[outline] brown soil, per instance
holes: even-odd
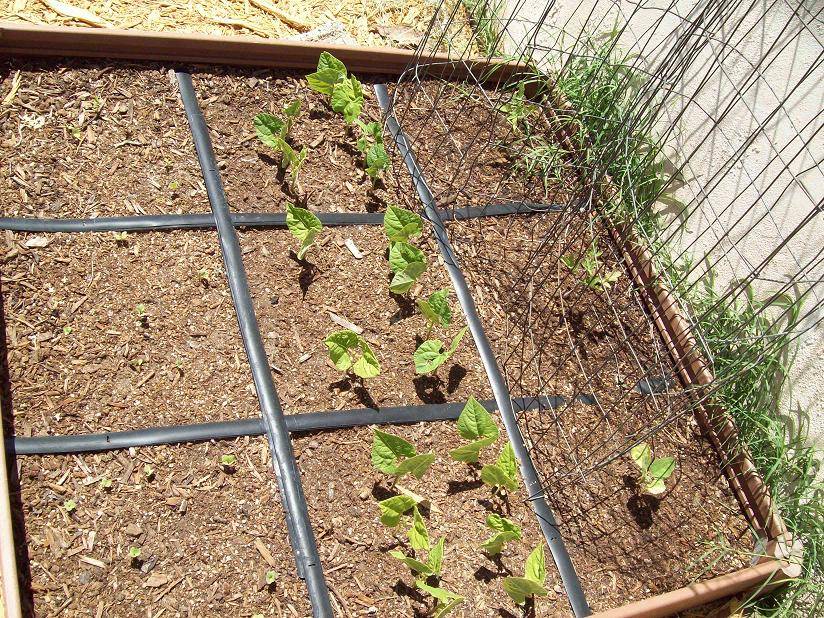
[[[312,91],[306,84],[304,72],[224,69],[216,68],[206,72],[195,72],[194,79],[200,104],[210,129],[230,208],[239,212],[284,211],[287,202],[298,203],[316,212],[383,211],[387,200],[396,203],[400,200],[394,191],[388,192],[385,187],[395,187],[391,168],[376,189],[364,171],[363,155],[354,147],[360,130],[346,125],[342,116],[329,108],[328,96]],[[262,111],[281,117],[283,108],[298,98],[301,102],[301,112],[290,134],[292,145],[297,151],[306,145],[309,153],[300,175],[301,192],[293,193],[289,181],[280,168],[281,155],[259,141],[254,133],[253,118]],[[365,102],[362,121],[381,120],[372,85],[381,81],[365,77],[363,84]]]
[[[201,212],[208,205],[186,118],[178,96],[176,82],[164,66],[153,64],[129,65],[103,65],[83,60],[38,61],[4,60],[0,65],[0,92],[9,93],[15,75],[20,72],[20,87],[11,104],[0,109],[0,148],[3,164],[0,174],[0,200],[3,216],[82,217],[189,212]]]
[[[590,289],[558,261],[560,255],[578,256],[589,249],[592,236],[581,228],[577,216],[549,214],[450,225],[450,232],[462,251],[462,264],[473,287],[485,325],[514,396],[537,392],[561,394],[569,401],[582,394],[596,397],[594,405],[575,402],[556,409],[523,413],[520,421],[551,504],[592,608],[600,611],[746,567],[753,544],[746,522],[725,478],[721,476],[719,459],[692,419],[693,402],[678,384],[673,368],[626,273],[607,292]],[[674,456],[678,467],[667,483],[668,491],[659,498],[643,495],[638,486],[638,470],[626,455],[609,460],[667,419],[671,421],[648,441],[655,457]],[[621,267],[604,236],[597,233],[603,272]],[[634,388],[644,378],[667,380],[669,387],[653,395],[643,395]]]
[[[640,497],[628,458],[604,459],[668,413],[689,410],[689,401],[674,382],[654,399],[631,390],[642,377],[672,375],[649,319],[625,273],[609,292],[589,290],[558,263],[560,255],[581,253],[597,238],[604,270],[619,268],[619,259],[600,231],[571,216],[547,215],[454,223],[449,228],[513,395],[594,393],[600,404],[524,413],[521,419],[589,600],[599,610],[742,567],[741,559],[723,559],[705,572],[687,567],[714,541],[746,552],[746,526],[707,446],[683,414],[651,441],[656,456],[676,456],[679,465],[661,500]],[[45,235],[6,234],[2,278],[8,382],[4,382],[4,420],[10,434],[74,433],[255,416],[259,413],[225,282],[215,232],[132,233],[122,245],[110,234]],[[307,614],[304,590],[296,580],[263,439],[86,456],[21,459],[21,512],[25,516],[35,608],[128,615],[134,607],[210,615],[265,613]],[[389,295],[385,237],[379,227],[325,229],[303,263],[294,258],[295,240],[284,230],[242,231],[240,237],[256,311],[286,413],[488,398],[488,385],[470,337],[435,376],[415,376],[412,354],[426,329],[411,299],[450,285],[431,239],[419,241],[431,265],[407,300]],[[1,114],[9,162],[1,191],[12,215],[41,216],[133,214],[136,199],[147,212],[208,210],[175,88],[161,67],[69,68],[50,72],[29,67],[14,104]],[[381,210],[404,179],[388,174],[387,189],[371,190],[339,119],[291,73],[211,71],[195,75],[232,207],[236,211],[279,211],[291,196],[277,178],[277,163],[255,139],[250,119],[300,96],[306,105],[293,137],[298,145],[320,139],[304,169],[305,205],[316,211]],[[386,496],[385,480],[370,467],[368,428],[296,437],[295,446],[320,550],[336,601],[354,612],[376,607],[379,616],[425,612],[426,600],[407,588],[413,579],[387,552],[405,538],[379,525],[374,499]],[[423,481],[409,484],[437,505],[429,514],[430,531],[448,536],[443,584],[468,598],[463,616],[511,616],[514,609],[499,587],[506,571],[520,573],[526,554],[541,537],[522,495],[510,496],[511,515],[525,528],[525,541],[511,545],[499,566],[475,549],[485,536],[484,513],[499,506],[465,466],[451,463],[445,452],[459,443],[453,424],[438,423],[393,429],[423,449],[437,450],[439,461]],[[448,91],[442,102],[460,151],[467,152],[474,169],[455,169],[457,159],[434,146],[439,128],[416,106],[401,120],[415,127],[417,149],[445,203],[481,205],[493,197],[545,199],[543,188],[511,176],[508,155],[472,142],[481,125],[490,143],[507,135],[501,116],[456,113],[468,104]],[[383,365],[381,377],[365,382],[343,376],[328,361],[322,339],[338,329],[329,312],[361,326]],[[126,524],[140,522],[157,573],[171,579],[156,589],[124,559]],[[537,601],[537,615],[569,615],[569,608],[550,566],[550,598]],[[253,543],[256,534],[266,542],[280,577],[273,591],[257,587],[265,563]],[[79,141],[66,127],[99,91],[108,120],[84,118]],[[192,190],[166,205],[163,188],[186,172]],[[216,462],[225,451],[241,455],[237,473],[224,475]],[[126,125],[139,128],[141,147],[117,146]],[[16,132],[26,114],[47,117],[43,128]],[[447,341],[464,323],[453,296],[454,325],[434,335]],[[147,483],[142,475],[144,459],[154,466],[157,478]],[[98,488],[101,474],[116,479],[111,493]],[[72,517],[59,508],[71,497],[79,504]],[[76,166],[61,175],[49,170],[68,161]],[[350,238],[364,255],[359,260],[344,245]],[[127,106],[120,126],[114,127],[121,102]],[[377,114],[373,95],[367,90],[369,114]],[[189,153],[179,158],[168,154],[185,145]],[[79,154],[65,156],[66,142]],[[565,195],[567,179],[553,195]]]
[[[230,442],[155,448],[93,455],[19,458],[27,546],[19,545],[20,573],[29,574],[35,615],[98,616],[170,615],[193,616],[308,615],[305,586],[297,579],[276,484],[269,462],[269,452],[264,437]],[[238,460],[233,473],[225,473],[219,461],[223,454],[234,454]],[[278,573],[276,584],[266,587],[264,577],[269,569]],[[139,547],[141,564],[132,563],[128,555],[130,547]],[[64,507],[66,500],[75,500],[76,510],[69,514]],[[102,478],[113,480],[109,491],[99,487]],[[148,480],[143,467],[151,466],[155,475]]]

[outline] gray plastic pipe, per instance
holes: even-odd
[[[313,615],[317,618],[332,618],[333,614],[329,591],[326,584],[291,443],[290,436],[275,388],[254,310],[237,234],[232,222],[205,120],[198,106],[191,75],[179,70],[176,75],[217,229],[230,291],[236,311],[240,331],[251,369],[277,477],[299,576],[305,580],[312,606]]]
[[[525,443],[512,406],[509,392],[479,318],[476,307],[448,237],[442,215],[415,159],[407,139],[391,109],[390,97],[385,85],[377,84],[374,88],[388,128],[408,169],[427,216],[433,227],[434,235],[483,364],[510,441],[513,447],[530,500],[567,593],[568,599],[577,618],[591,614],[580,581],[557,526],[555,518],[544,497],[544,490]]]

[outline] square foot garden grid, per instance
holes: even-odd
[[[129,371],[126,383],[121,384],[121,392],[113,388],[111,402],[117,403],[119,395],[122,407],[109,405],[105,410],[85,410],[86,400],[73,401],[71,396],[58,401],[58,411],[49,416],[56,421],[50,432],[73,433],[71,415],[84,419],[85,431],[123,429],[145,425],[175,425],[182,420],[215,421],[214,414],[206,414],[205,407],[227,409],[219,418],[227,419],[224,423],[187,428],[188,437],[177,432],[174,426],[161,431],[77,437],[82,443],[62,442],[56,437],[40,441],[14,440],[18,452],[48,452],[49,444],[64,453],[72,450],[108,450],[114,442],[121,446],[163,444],[193,438],[202,439],[268,434],[271,444],[275,434],[282,438],[287,431],[310,430],[397,421],[455,419],[462,405],[440,405],[442,402],[464,401],[469,394],[488,399],[492,393],[498,398],[497,405],[510,408],[509,425],[504,428],[516,436],[515,443],[525,444],[519,437],[521,428],[515,423],[514,409],[521,410],[520,424],[528,428],[546,422],[553,407],[565,406],[565,410],[575,410],[579,430],[589,430],[594,437],[600,427],[591,401],[573,384],[565,394],[566,398],[534,399],[533,394],[557,391],[547,390],[540,377],[532,380],[507,376],[509,384],[519,384],[519,389],[509,389],[500,375],[495,379],[497,364],[488,343],[484,345],[487,331],[500,359],[502,345],[506,343],[505,333],[496,332],[496,303],[478,302],[485,326],[480,326],[480,320],[470,325],[496,392],[491,392],[485,387],[481,365],[469,344],[460,349],[452,367],[458,369],[441,378],[414,379],[403,363],[388,358],[383,368],[388,381],[369,390],[356,383],[340,379],[329,391],[317,391],[317,383],[333,382],[338,375],[323,361],[323,356],[308,348],[333,328],[331,320],[325,329],[313,321],[296,319],[312,305],[327,315],[343,316],[357,323],[375,320],[389,325],[383,329],[368,329],[367,340],[378,349],[411,356],[414,343],[407,350],[409,329],[424,329],[423,322],[413,325],[419,318],[409,318],[410,308],[399,299],[388,300],[385,292],[376,294],[375,285],[365,284],[360,278],[365,272],[373,275],[377,284],[381,271],[378,238],[369,228],[340,228],[322,239],[322,249],[309,265],[283,258],[289,241],[283,232],[243,231],[236,240],[232,223],[238,224],[247,215],[230,213],[221,197],[222,188],[215,172],[219,170],[233,179],[227,192],[243,204],[253,217],[245,220],[280,227],[284,225],[284,215],[270,215],[266,211],[281,210],[289,196],[288,187],[279,179],[266,180],[267,174],[274,176],[271,161],[268,161],[250,136],[243,134],[244,121],[248,130],[250,116],[277,95],[307,95],[294,75],[270,76],[269,72],[247,74],[244,80],[231,78],[219,71],[201,76],[197,74],[194,86],[197,86],[206,118],[209,120],[217,155],[212,161],[205,131],[200,132],[198,154],[201,156],[206,186],[188,177],[190,197],[202,199],[208,191],[216,216],[194,219],[178,215],[191,211],[180,205],[169,211],[169,203],[177,197],[156,199],[157,217],[109,221],[102,218],[62,223],[67,229],[123,230],[123,229],[145,229],[145,227],[215,227],[215,219],[234,290],[224,288],[221,264],[215,263],[216,250],[207,251],[204,233],[214,240],[214,233],[191,232],[184,236],[177,232],[130,237],[121,253],[129,256],[129,250],[139,248],[129,260],[148,250],[157,265],[155,266],[161,284],[156,289],[158,303],[169,295],[179,294],[184,297],[204,290],[203,299],[193,307],[185,307],[185,299],[179,306],[192,320],[207,320],[205,325],[187,324],[189,332],[178,325],[179,343],[173,342],[176,320],[168,326],[163,323],[168,316],[163,311],[153,312],[151,303],[143,309],[144,315],[132,316],[129,309],[132,301],[150,294],[145,286],[137,285],[131,296],[123,293],[101,319],[91,313],[87,324],[78,317],[77,332],[57,331],[57,342],[35,336],[33,365],[40,363],[38,343],[44,343],[47,351],[55,346],[58,358],[66,345],[83,345],[65,341],[73,336],[83,341],[92,336],[95,328],[105,333],[105,323],[136,323],[134,332],[131,329],[120,344],[120,357],[113,365],[106,352],[81,349],[78,358],[84,359],[83,367],[93,367],[86,371],[88,388],[109,389],[93,382],[96,375],[108,376],[113,371]],[[394,616],[409,610],[410,605],[426,602],[408,583],[412,581],[400,566],[387,558],[386,550],[398,544],[377,525],[374,506],[363,501],[371,498],[385,498],[386,487],[377,482],[363,483],[370,466],[365,463],[368,436],[356,429],[298,439],[285,449],[282,442],[273,450],[282,467],[279,469],[280,478],[291,476],[297,482],[290,490],[292,497],[285,497],[286,513],[283,523],[292,528],[291,540],[312,587],[312,569],[318,578],[313,596],[315,615],[327,615],[333,605],[347,614],[367,602]],[[44,461],[50,462],[28,477],[60,487],[75,487],[82,499],[77,501],[76,509],[59,508],[61,492],[51,489],[53,493],[45,495],[52,509],[35,506],[27,518],[33,519],[39,540],[35,547],[67,557],[74,567],[74,576],[80,586],[90,586],[89,591],[100,590],[101,580],[88,575],[88,570],[105,568],[116,562],[128,545],[128,531],[110,534],[100,548],[109,553],[103,567],[74,558],[81,553],[61,546],[67,542],[62,536],[54,537],[55,522],[51,520],[58,514],[63,523],[86,521],[89,513],[85,511],[88,502],[106,501],[110,495],[100,485],[91,485],[117,473],[124,483],[137,480],[135,491],[140,494],[133,502],[151,504],[164,498],[171,513],[185,513],[194,508],[196,491],[221,492],[225,488],[230,497],[233,491],[242,491],[248,474],[236,475],[219,466],[204,470],[204,476],[194,479],[185,470],[196,466],[194,463],[186,464],[192,457],[206,457],[209,451],[214,458],[223,454],[238,456],[240,461],[250,461],[247,471],[264,485],[262,473],[252,471],[256,452],[262,459],[268,451],[262,442],[252,443],[252,453],[248,453],[248,441],[218,443],[216,450],[197,451],[195,447],[164,447],[158,450],[142,448],[129,458],[94,455],[92,461],[74,458],[78,469],[72,475],[64,475],[67,461],[47,456]],[[511,508],[508,514],[524,526],[525,543],[533,547],[541,536],[524,502],[510,499],[506,504],[487,504],[478,479],[470,479],[455,489],[451,484],[442,494],[425,484],[414,488],[427,495],[442,513],[429,511],[430,524],[441,519],[437,530],[455,541],[446,560],[461,563],[459,572],[443,580],[451,587],[460,589],[470,600],[466,615],[485,615],[503,609],[500,590],[493,591],[494,581],[504,574],[519,572],[525,559],[524,545],[507,556],[505,562],[493,568],[478,554],[478,560],[468,560],[465,557],[473,547],[466,540],[472,533],[483,534],[483,528],[456,525],[447,521],[450,512],[478,511],[477,520],[482,521],[484,509]],[[135,598],[138,604],[148,599],[179,599],[194,611],[207,613],[226,603],[244,604],[247,600],[242,592],[245,586],[257,586],[258,593],[269,592],[269,596],[259,594],[250,601],[282,612],[281,604],[303,613],[309,606],[296,579],[287,576],[272,588],[265,581],[265,569],[258,569],[254,575],[246,574],[246,580],[235,587],[223,583],[226,571],[205,568],[206,580],[202,581],[193,574],[198,571],[175,570],[175,577],[157,571],[153,583],[162,581],[157,596],[123,597],[123,600]],[[660,573],[654,572],[661,564],[650,567],[649,587],[629,591],[624,579],[603,588],[604,577],[596,569],[604,560],[615,560],[618,572],[630,572],[638,566],[620,560],[643,554],[645,548],[660,543],[660,536],[642,535],[641,540],[629,538],[630,546],[605,555],[603,535],[591,536],[593,521],[597,526],[609,521],[609,514],[595,514],[591,520],[586,519],[590,510],[567,512],[572,494],[557,494],[549,500],[564,519],[577,525],[572,561],[578,566],[578,573],[587,573],[582,579],[600,609],[611,605],[603,599],[615,599],[616,589],[622,594],[615,604],[661,590]],[[373,224],[382,222],[382,215],[369,217],[369,211],[389,199],[412,206],[406,193],[392,193],[392,183],[373,191],[356,163],[357,155],[338,144],[347,130],[336,116],[329,133],[312,138],[310,129],[301,139],[324,147],[331,165],[349,172],[351,177],[325,195],[322,190],[315,198],[322,198],[317,210],[327,224]],[[213,400],[187,400],[192,412],[173,404],[173,401],[159,402],[159,395],[143,402],[136,401],[135,391],[151,385],[156,377],[172,384],[184,382],[197,393],[209,394],[209,385],[215,382],[224,387],[227,376],[231,380],[239,372],[248,371],[248,364],[237,354],[238,340],[234,332],[220,336],[227,342],[221,347],[210,340],[199,348],[185,349],[204,330],[227,327],[228,295],[232,295],[236,304],[240,301],[239,314],[248,316],[260,324],[251,329],[248,322],[244,340],[256,376],[254,387],[238,380],[236,393],[216,392]],[[462,284],[445,232],[449,219],[465,219],[479,214],[511,214],[525,210],[526,195],[535,195],[535,186],[528,188],[516,203],[472,210],[478,201],[469,200],[450,209],[434,211],[430,196],[423,190],[427,184],[418,182],[418,192],[425,201],[429,221],[435,226],[436,243],[427,243],[426,252],[434,260],[439,250],[455,281],[457,293],[465,313],[472,315],[472,298]],[[725,503],[730,514],[737,508],[712,475],[718,464],[709,453],[696,446],[700,441],[680,446],[666,441],[662,448],[681,448],[679,452],[687,460],[696,462],[695,469],[681,470],[681,475],[693,480],[698,491],[707,491],[706,481],[715,486],[710,492],[720,492],[717,496],[719,504]],[[571,569],[564,579],[551,572],[548,587],[550,589],[550,599],[538,598],[536,608],[540,614],[569,613],[569,603],[565,597],[570,588],[573,605],[579,614],[586,613],[586,602],[576,588],[577,575]],[[88,244],[77,240],[77,247],[72,246],[78,236],[61,239],[52,249],[58,249],[54,257],[46,256],[46,263],[67,264],[76,256],[92,256],[92,259],[109,254],[109,267],[118,268],[122,260],[112,260],[110,249],[113,243],[110,237],[88,236],[93,239]],[[555,557],[561,564],[568,564],[538,480],[548,476],[544,470],[526,470],[526,476],[533,479],[527,493],[533,506],[540,512],[544,535],[554,542]],[[454,432],[442,425],[412,425],[403,435],[422,448],[456,446]],[[181,532],[175,526],[168,527],[163,513],[144,522],[152,525],[157,533],[167,532],[170,542],[156,549],[150,545],[147,559],[141,553],[140,560],[154,559],[166,564],[182,550],[180,541],[174,541]],[[272,538],[272,530],[284,531],[283,525],[268,530],[264,546],[269,554],[256,550],[277,575],[289,567],[278,548],[284,548],[284,537]],[[93,302],[90,294],[81,294],[83,286],[73,291],[73,299],[56,298],[53,307],[43,298],[43,312],[58,311],[51,316],[50,326],[57,327],[60,307],[68,307],[73,316],[86,302]],[[28,575],[42,580],[43,589],[55,610],[65,603],[68,608],[79,601],[65,591],[54,595],[54,577],[30,571]],[[457,245],[469,280],[482,270],[473,269],[473,263],[488,269],[492,261],[485,254],[483,241],[477,243],[482,248],[464,255],[463,243]],[[9,254],[17,247],[23,258],[34,258],[30,271],[47,272],[39,267],[40,253],[45,253],[49,247],[37,247],[42,236],[26,236],[26,239],[39,239],[27,248],[26,241],[10,246]],[[247,404],[256,390],[268,412],[264,410],[264,422],[239,411],[235,403],[243,401]],[[152,367],[162,365],[168,356],[159,355],[150,349],[155,346],[189,353],[193,367],[170,362],[159,370]],[[26,410],[54,410],[54,398],[62,395],[41,388],[33,392],[43,399],[26,402]],[[300,492],[305,491],[312,528],[300,528],[301,522],[289,521],[289,513],[303,502]],[[562,467],[570,463],[556,450],[551,453],[534,448],[539,466]],[[332,274],[354,258],[346,240],[363,250],[356,276],[345,272],[340,278]],[[379,581],[375,581],[375,573],[383,569],[396,574],[391,578],[399,583],[392,597],[386,597]],[[309,100],[309,128],[315,120],[318,126],[329,125],[320,101],[313,102],[313,95],[305,96]],[[188,76],[180,74],[183,93],[189,92],[189,113],[194,127],[200,122],[197,110],[193,107],[194,89],[189,84]],[[482,219],[466,229],[479,229],[487,237],[509,233],[495,228],[496,220]],[[344,586],[354,592],[350,580],[341,577],[351,569],[364,549],[371,558],[358,566],[354,578],[358,591],[353,598]],[[92,551],[99,533],[96,530],[90,541],[88,526],[78,525],[82,531],[72,542],[79,540],[81,549]],[[483,286],[497,279],[485,274],[472,291],[486,298],[495,297],[495,289]],[[249,501],[255,504],[242,510],[237,517],[252,520],[251,529],[260,531],[260,522],[254,523],[255,507],[262,498],[256,496]],[[122,410],[137,411],[136,404],[143,403],[152,422],[136,418],[130,422],[128,416],[116,412]],[[250,112],[235,121],[225,111],[230,108],[236,92],[236,105],[248,107]],[[738,540],[747,524],[730,515],[730,538]],[[128,582],[130,574],[133,586],[138,581],[145,583],[155,566],[140,574],[125,568],[123,575]],[[619,512],[608,525],[615,527],[632,527],[635,522]],[[367,94],[367,115],[377,118],[381,116],[378,101]],[[666,515],[666,520],[674,523],[658,527],[658,534],[677,532],[675,515]],[[271,367],[272,349],[282,350],[288,363]],[[248,290],[237,280],[238,269],[245,263],[249,273]],[[91,144],[86,137],[95,127],[87,126],[78,138],[78,150]],[[83,282],[106,290],[106,275]],[[198,518],[223,507],[199,504]],[[210,526],[234,519],[217,515],[221,522],[205,522],[196,518],[192,525]],[[575,444],[574,456],[587,456],[590,445]],[[56,214],[80,215],[97,214],[97,210],[58,211]],[[597,488],[590,487],[588,500],[603,504]],[[24,420],[23,434],[39,426],[36,419]],[[307,414],[316,410],[341,410],[342,408],[355,408],[352,412]],[[261,166],[257,173],[248,174],[248,184],[243,180],[246,166]],[[553,213],[530,215],[530,218],[542,217],[551,222],[561,216]],[[213,372],[201,378],[201,384],[188,380],[203,375],[199,373],[205,365]],[[167,486],[162,492],[150,485],[159,476]],[[618,471],[631,485],[634,477],[630,468]],[[249,88],[263,105],[237,91]],[[432,471],[444,478],[450,476],[450,468],[444,467]],[[198,606],[193,600],[201,590],[207,606]],[[25,269],[13,276],[14,283],[20,284],[26,277]],[[444,273],[432,275],[437,279],[439,275],[442,280],[434,282],[437,288],[447,285]],[[522,465],[533,467],[528,453],[520,456]],[[674,549],[668,561],[675,566],[680,552]],[[607,488],[609,478],[617,473],[610,471],[599,481]],[[169,261],[164,256],[185,253],[182,259]],[[321,547],[315,556],[312,537],[318,538]],[[632,494],[631,486],[620,492],[621,500]],[[330,170],[314,172],[319,183]],[[679,481],[685,496],[690,495],[688,483]],[[212,363],[200,356],[215,353],[217,360]],[[45,206],[35,211],[39,216],[49,216]],[[498,264],[502,277],[506,272],[505,259]],[[187,244],[193,243],[191,259],[186,257]],[[279,418],[279,395],[286,415]],[[162,277],[165,268],[170,283],[164,287]],[[303,478],[303,491],[295,475],[296,469]],[[638,505],[642,520],[644,508],[651,512],[651,506]],[[704,577],[723,572],[723,567],[704,574]],[[145,465],[154,469],[151,478],[146,476]],[[454,202],[465,199],[466,192],[455,196]],[[561,181],[555,189],[560,192],[568,181]],[[689,436],[689,428],[683,428],[679,437]],[[165,115],[152,115],[156,121],[165,121]],[[327,515],[324,511],[331,502],[335,507]],[[151,288],[153,278],[141,275]],[[708,522],[719,514],[707,512]],[[175,148],[187,145],[185,136]],[[347,294],[357,295],[355,299],[343,300]],[[226,367],[213,375],[222,361]],[[531,210],[541,209],[534,203],[526,208]],[[350,211],[353,216],[338,215],[341,211]],[[410,162],[402,152],[398,160]],[[181,287],[173,281],[189,280]],[[540,414],[523,410],[529,408],[540,410]],[[87,421],[87,415],[93,415],[94,425]],[[325,574],[320,573],[319,563],[327,569]],[[58,289],[57,282],[43,284]],[[416,408],[402,407],[417,401]],[[363,526],[366,517],[374,526]],[[272,493],[284,499],[282,490]],[[11,436],[20,429],[9,427]],[[724,565],[727,570],[733,570],[735,564]],[[68,477],[78,477],[73,486]],[[562,380],[554,384],[562,391]],[[290,454],[292,447],[296,450],[294,460]],[[512,364],[503,363],[508,373]],[[167,77],[159,68],[155,74]],[[130,205],[130,197],[123,198],[126,205]],[[105,212],[105,214],[121,214],[123,211]],[[222,542],[231,543],[231,537],[225,537]],[[239,560],[248,560],[254,551]],[[184,389],[182,398],[191,397]],[[488,586],[476,582],[489,580]],[[98,269],[106,268],[104,259]],[[69,407],[67,415],[59,411]],[[491,401],[487,405],[492,408],[497,404]],[[96,157],[103,151],[94,149]],[[162,136],[170,133],[161,128]],[[112,287],[113,295],[121,292]],[[552,431],[558,425],[549,423]],[[682,581],[690,581],[687,573]],[[323,302],[331,296],[336,300]],[[600,336],[610,338],[610,332]],[[8,364],[14,372],[14,362]],[[58,368],[55,373],[67,373]],[[26,493],[21,498],[26,505]]]

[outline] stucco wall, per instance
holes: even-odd
[[[676,124],[670,141],[675,162],[688,157],[686,185],[676,195],[696,208],[678,242],[695,258],[709,257],[717,271],[719,288],[756,270],[760,273],[753,286],[762,298],[803,271],[797,290],[808,288],[810,281],[824,277],[821,263],[805,272],[803,268],[821,252],[824,241],[824,214],[814,209],[824,201],[824,176],[820,164],[824,147],[821,133],[824,104],[824,69],[814,66],[822,50],[824,31],[821,20],[812,18],[813,3],[774,3],[724,8],[724,18],[713,19],[713,11],[701,13],[705,4],[588,0],[510,2],[503,18],[508,19],[506,45],[511,52],[529,42],[539,46],[535,60],[552,64],[574,45],[578,36],[609,32],[616,26],[628,25],[617,45],[626,52],[637,52],[647,68],[655,70],[681,42],[696,51],[696,43],[702,46],[685,71],[666,85],[674,90],[661,129]],[[807,297],[803,312],[813,310],[800,329],[810,329],[799,337],[797,354],[782,403],[784,410],[802,409],[811,419],[811,440],[824,444],[824,326],[810,327],[822,318],[824,287],[819,283]],[[772,251],[788,237],[790,242],[773,257]],[[812,212],[812,221],[797,229]],[[546,15],[540,29],[534,24]]]

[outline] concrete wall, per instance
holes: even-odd
[[[718,273],[717,287],[722,288],[737,278],[760,272],[754,287],[763,298],[789,280],[798,279],[797,292],[824,277],[822,264],[803,270],[822,250],[824,243],[824,215],[819,209],[810,223],[796,229],[824,201],[824,173],[820,164],[824,150],[823,122],[824,96],[824,69],[815,65],[823,51],[824,27],[814,3],[767,2],[723,8],[725,19],[714,20],[706,5],[718,10],[719,3],[643,1],[567,0],[552,2],[508,0],[506,45],[510,51],[537,43],[536,60],[555,66],[581,35],[596,35],[627,25],[617,42],[622,51],[638,53],[643,66],[657,73],[671,52],[684,42],[693,51],[697,41],[704,45],[685,71],[666,84],[671,93],[661,128],[676,127],[670,141],[676,163],[688,157],[686,185],[675,195],[695,208],[678,243],[696,259],[711,258]],[[807,299],[803,311],[814,309],[801,328],[810,330],[799,337],[797,355],[782,405],[785,410],[802,409],[811,419],[811,439],[824,444],[824,326],[810,327],[822,317],[824,286],[817,284]],[[774,257],[771,252],[786,238],[792,238]],[[535,25],[545,15],[544,24]]]

